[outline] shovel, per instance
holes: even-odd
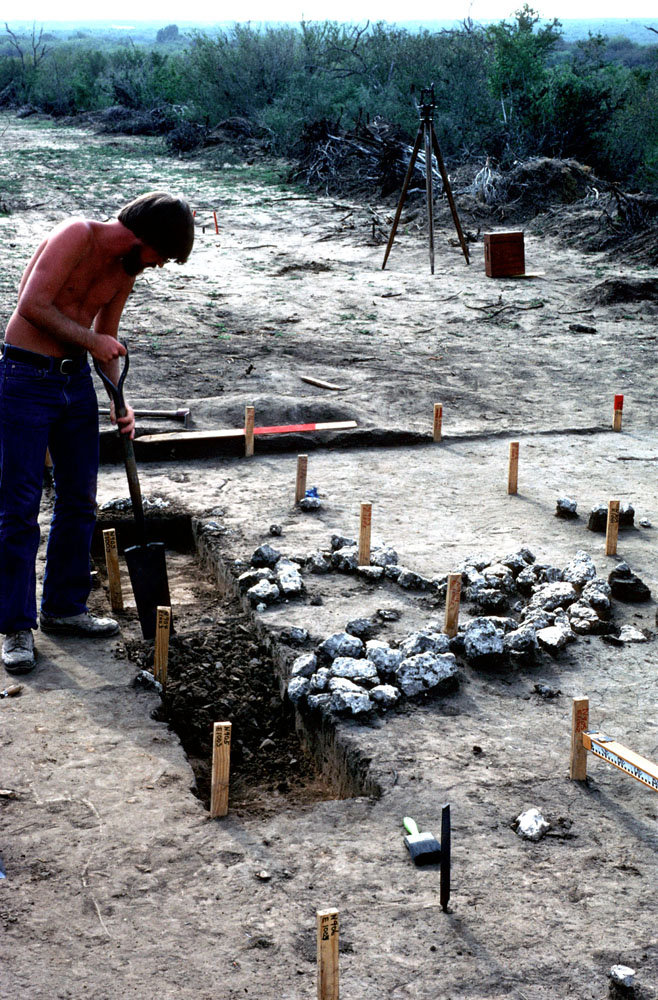
[[[144,639],[155,638],[157,606],[171,607],[166,567],[164,543],[158,542],[147,542],[143,505],[132,440],[119,431],[119,437],[122,446],[138,541],[136,545],[126,548],[124,553]],[[118,418],[127,414],[123,393],[123,386],[129,367],[129,357],[127,351],[123,370],[116,386],[101,369],[95,358],[94,365],[97,373],[108,390],[115,404],[115,413]]]

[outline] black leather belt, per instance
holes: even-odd
[[[79,373],[88,365],[86,354],[73,358],[62,358],[47,356],[4,343],[1,355],[7,360],[11,360],[37,368],[68,375]]]

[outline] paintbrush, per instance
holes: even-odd
[[[416,822],[411,817],[403,817],[403,824],[409,835],[404,838],[407,847],[411,858],[417,866],[439,863],[442,855],[440,844],[430,832],[419,832]]]

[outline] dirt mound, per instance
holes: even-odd
[[[658,279],[643,279],[611,277],[596,285],[589,296],[591,302],[601,305],[645,301],[658,301]]]

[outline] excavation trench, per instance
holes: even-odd
[[[209,805],[213,722],[232,721],[230,808],[234,811],[267,814],[327,799],[380,794],[381,788],[370,772],[370,764],[351,737],[350,730],[319,714],[303,715],[284,697],[290,664],[301,648],[287,645],[260,624],[240,594],[231,571],[220,554],[216,536],[206,534],[187,512],[171,509],[147,516],[148,538],[164,541],[175,625],[169,643],[167,687],[154,717],[167,722],[179,736],[196,777],[196,794]],[[103,552],[103,530],[114,528],[120,554],[136,541],[130,511],[99,515],[91,553],[103,584],[107,583]],[[137,671],[153,672],[154,642],[142,639],[134,607],[128,606],[120,615],[127,658],[134,663]],[[127,575],[122,583],[127,602],[131,596]]]

